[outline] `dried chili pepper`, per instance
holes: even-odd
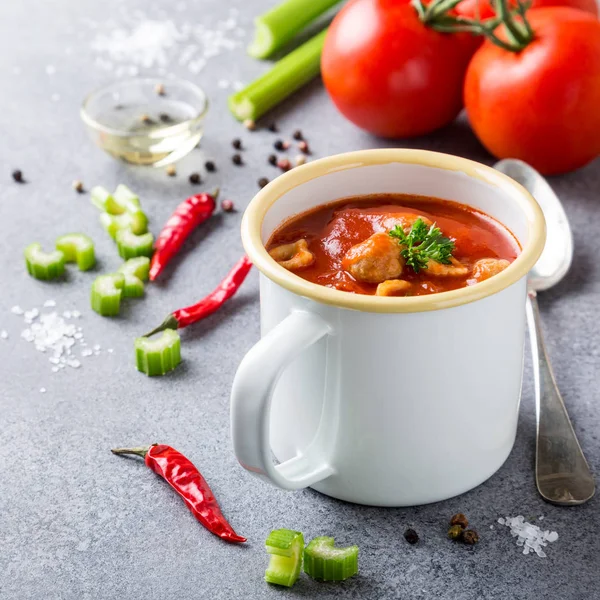
[[[117,455],[128,454],[137,455],[143,457],[146,465],[168,482],[171,487],[178,493],[197,520],[212,533],[226,541],[236,543],[246,542],[246,538],[236,534],[221,512],[213,493],[205,479],[189,459],[170,446],[155,444],[147,447],[113,449],[110,451]]]
[[[218,193],[218,189],[210,193],[202,193],[191,196],[179,205],[164,226],[154,245],[155,251],[151,261],[149,279],[153,282],[168,263],[177,253],[185,240],[194,229],[209,218],[215,210]]]
[[[230,298],[235,294],[245,279],[252,266],[250,259],[244,255],[234,266],[218,286],[207,296],[195,304],[175,311],[168,316],[161,325],[144,336],[148,337],[166,329],[176,329],[185,327],[201,320],[217,311]]]

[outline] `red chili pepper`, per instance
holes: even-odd
[[[212,194],[204,193],[193,195],[181,203],[167,221],[157,238],[154,245],[155,251],[151,260],[149,275],[149,280],[154,281],[168,263],[177,253],[185,240],[195,228],[208,219],[214,212],[216,205],[216,198],[219,192],[218,187]]]
[[[175,329],[182,328],[197,322],[217,311],[230,298],[234,295],[241,286],[252,266],[250,259],[244,255],[236,264],[218,286],[211,293],[194,305],[179,309],[170,314],[160,325],[145,336],[147,337],[166,329]]]
[[[115,454],[133,454],[143,457],[147,466],[167,481],[172,488],[179,494],[192,513],[201,524],[212,533],[226,541],[237,543],[245,542],[247,538],[237,535],[221,512],[217,502],[207,482],[194,465],[181,453],[169,446],[155,444],[149,447],[133,448],[120,448],[110,450]]]

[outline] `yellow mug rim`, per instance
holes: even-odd
[[[450,308],[476,301],[497,293],[515,283],[528,274],[542,253],[545,242],[545,221],[541,208],[528,191],[511,178],[490,167],[468,159],[431,151],[407,149],[376,149],[350,152],[320,159],[295,168],[273,180],[258,193],[249,204],[242,219],[241,232],[243,245],[253,264],[270,280],[293,293],[320,303],[363,312],[390,313],[422,312]],[[311,180],[336,171],[395,162],[426,166],[465,173],[471,177],[496,186],[514,196],[528,221],[528,240],[521,253],[509,267],[493,277],[476,285],[445,292],[421,296],[403,297],[382,297],[350,293],[325,287],[305,280],[284,268],[271,258],[263,245],[261,233],[263,221],[268,211],[281,197],[292,189]]]

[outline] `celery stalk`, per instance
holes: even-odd
[[[304,539],[301,532],[285,529],[271,531],[265,543],[266,550],[271,556],[269,564],[265,574],[265,581],[271,583],[288,587],[292,587],[299,577],[302,563],[302,557],[304,546]]]
[[[143,256],[138,257],[127,260],[118,270],[120,272],[126,275],[132,275],[143,281],[147,281],[149,277],[150,258]]]
[[[123,184],[119,184],[116,189],[113,195],[113,198],[117,206],[128,212],[133,213],[139,212],[141,208],[139,196],[133,192],[126,186]]]
[[[151,257],[153,251],[153,245],[154,239],[151,233],[147,233],[139,235],[134,234],[130,229],[122,229],[116,232],[116,238],[119,255],[126,260],[132,258],[143,256]]]
[[[123,273],[111,273],[113,274],[104,275],[97,277],[92,284],[91,295],[91,306],[94,311],[103,316],[115,316],[119,314],[120,308],[120,302],[125,280]]]
[[[147,232],[147,225],[148,221],[146,215],[141,211],[134,214],[128,213],[124,213],[120,215],[112,215],[106,212],[100,213],[100,222],[108,233],[114,240],[119,231],[129,229],[136,235],[140,235]]]
[[[273,68],[240,91],[230,96],[228,100],[228,104],[231,112],[240,121],[247,119],[256,120],[269,110],[319,74],[320,70],[320,58],[327,30],[324,30],[276,63]]]
[[[342,548],[335,548],[333,537],[322,536],[313,539],[306,547],[304,551],[304,571],[313,578],[324,581],[342,581],[358,573],[358,546],[353,546]]]
[[[144,285],[143,281],[147,281],[149,273],[149,265],[150,261],[148,257],[140,256],[126,261],[117,271],[124,274],[125,280],[123,291],[123,297],[140,297],[144,295]]]
[[[89,236],[79,233],[71,233],[60,236],[55,243],[56,249],[64,253],[65,262],[76,262],[80,271],[86,271],[92,268],[96,264],[94,245],[92,240]]]
[[[114,197],[108,190],[101,186],[95,186],[90,192],[90,197],[91,201],[97,208],[110,214],[121,214],[125,211],[121,206],[116,203]]]
[[[63,275],[65,268],[65,257],[62,251],[56,250],[47,253],[43,251],[40,243],[32,243],[25,248],[24,253],[27,270],[30,275],[36,279],[45,280],[55,279]]]
[[[316,18],[340,2],[340,0],[287,0],[255,19],[255,38],[247,50],[248,54],[253,57],[263,59],[268,57],[275,51],[284,45]]]
[[[124,274],[125,279],[123,289],[123,297],[130,298],[138,298],[143,296],[145,291],[145,287],[143,282],[137,277],[133,275]]]
[[[140,337],[135,340],[136,365],[138,370],[149,376],[160,376],[172,370],[181,362],[180,343],[180,338],[178,333],[174,330],[170,329],[166,329],[158,339],[151,339],[147,337]]]

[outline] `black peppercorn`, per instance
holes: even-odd
[[[257,182],[259,187],[262,188],[266,186],[269,182],[269,181],[266,177],[262,177]]]
[[[462,538],[463,534],[463,528],[459,525],[454,525],[449,528],[448,533],[448,537],[453,540],[458,540]]]
[[[24,183],[23,175],[21,170],[17,169],[12,172],[12,176],[15,182],[20,183]]]
[[[212,172],[216,171],[216,166],[214,162],[209,160],[205,162],[205,167],[208,172]]]
[[[276,150],[279,151],[283,151],[285,148],[283,140],[279,139],[275,141],[273,145]]]
[[[233,148],[237,150],[241,150],[242,148],[242,141],[238,138],[237,138],[233,140],[232,143]]]
[[[408,543],[412,545],[416,544],[419,540],[419,537],[417,533],[414,529],[410,528],[404,532],[404,537]]]
[[[201,182],[201,178],[199,174],[195,172],[191,174],[190,173],[189,179],[190,183],[194,184],[198,184]]]
[[[165,113],[160,113],[159,117],[162,123],[168,123],[172,121],[172,120],[169,114]]]
[[[293,139],[300,141],[304,139],[301,130],[296,130],[293,134]]]
[[[275,154],[271,154],[270,156],[269,154],[268,161],[270,165],[276,166],[277,164],[277,157]]]
[[[269,124],[267,128],[268,128],[269,131],[274,132],[278,132],[278,130],[277,125],[273,122]]]
[[[234,164],[239,166],[243,164],[243,162],[242,158],[240,154],[234,154],[232,157],[232,161]]]
[[[468,529],[470,530],[465,530],[462,534],[462,540],[465,544],[469,545],[473,545],[479,542],[479,536],[475,530]]]
[[[450,523],[451,526],[456,525],[458,525],[465,529],[468,527],[468,520],[465,515],[461,513],[457,513],[451,518]]]

